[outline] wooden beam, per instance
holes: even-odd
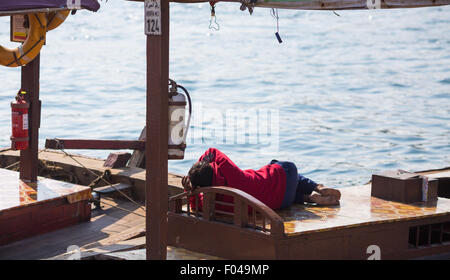
[[[146,238],[146,255],[147,259],[166,259],[167,255],[167,237],[168,227],[167,222],[168,200],[168,193],[167,189],[168,183],[168,95],[169,57],[169,0],[161,0],[161,35],[147,35],[147,79],[146,136]]]
[[[270,8],[292,9],[303,10],[367,10],[367,0],[322,0],[300,1],[291,1],[287,0],[283,1],[275,1],[257,0],[254,5],[255,7]],[[450,5],[450,0],[380,0],[380,9],[406,8],[429,7],[435,6]],[[173,0],[169,2],[185,3],[186,4],[203,3],[209,2],[209,0]],[[220,2],[231,2],[242,3],[242,0],[220,0]],[[130,1],[142,2],[145,0],[127,0]]]
[[[46,139],[45,148],[52,149],[96,149],[119,150],[123,149],[138,150],[145,150],[145,141],[133,140],[103,140],[81,139]]]
[[[132,155],[127,166],[130,167],[134,167],[145,168],[145,151],[143,151],[135,150]],[[138,139],[142,141],[145,141],[146,137],[146,127],[144,127]]]
[[[29,148],[25,150],[20,150],[20,179],[32,182],[36,182],[38,173],[38,145],[39,135],[40,119],[41,103],[39,99],[39,93],[40,87],[39,83],[40,75],[40,55],[38,55],[31,62],[21,68],[21,90],[28,92],[25,95],[25,99],[30,105],[28,116]]]

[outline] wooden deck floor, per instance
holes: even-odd
[[[440,198],[436,205],[410,204],[405,204],[387,201],[370,196],[370,184],[364,186],[344,188],[340,189],[342,193],[341,205],[336,207],[319,207],[312,205],[294,205],[288,209],[276,211],[284,219],[285,231],[286,235],[293,236],[312,231],[324,231],[357,226],[372,223],[378,223],[394,221],[401,219],[414,219],[418,217],[446,215],[450,212],[450,199]],[[19,241],[0,247],[0,259],[48,259],[65,253],[69,246],[74,245],[87,249],[103,246],[107,242],[111,243],[116,235],[121,237],[117,241],[126,240],[123,235],[129,233],[130,237],[136,237],[145,235],[145,212],[134,203],[120,199],[115,196],[112,198],[102,198],[102,210],[92,210],[91,221]],[[217,257],[199,254],[182,249],[168,247],[168,259],[214,259]],[[450,177],[450,169],[421,173],[434,178]],[[173,185],[180,186],[180,177],[173,176]],[[136,258],[143,258],[142,251],[134,252]],[[111,257],[126,256],[125,252]]]
[[[44,203],[56,199],[65,198],[70,202],[75,202],[78,200],[85,200],[91,198],[91,189],[87,187],[40,177],[36,183],[26,183],[20,180],[18,172],[8,170],[0,168],[0,176],[1,180],[0,185],[0,213],[26,207],[31,205]]]
[[[341,189],[342,196],[340,206],[326,207],[294,205],[288,209],[276,212],[284,219],[285,233],[289,236],[293,236],[305,233],[312,232],[329,231],[343,228],[347,228],[380,223],[385,223],[415,219],[435,217],[450,214],[450,199],[443,198],[439,198],[436,204],[428,205],[422,203],[406,204],[385,200],[370,196],[371,189],[369,184],[364,186],[350,187]]]
[[[340,189],[342,195],[339,206],[327,207],[320,207],[312,205],[294,205],[284,210],[275,211],[284,219],[285,233],[289,236],[293,236],[313,231],[319,232],[379,223],[385,223],[397,221],[404,221],[414,219],[435,217],[450,214],[450,199],[441,197],[434,203],[421,203],[407,204],[385,200],[371,196],[371,184],[366,185],[350,187]],[[441,171],[427,172],[421,173],[433,178],[446,178],[450,177],[450,170],[443,170]]]
[[[407,204],[385,200],[371,196],[371,183],[365,185],[340,188],[341,194],[340,205],[327,207],[310,204],[301,205],[295,204],[285,209],[280,209],[275,211],[284,221],[284,231],[287,236],[295,236],[307,233],[329,231],[346,228],[356,227],[373,224],[427,218],[450,215],[450,199],[441,197],[440,196],[437,202],[429,203],[421,203]],[[450,169],[445,169],[436,171],[417,172],[422,175],[426,175],[431,178],[450,178]],[[220,216],[220,220],[230,223],[233,223],[232,217],[225,215],[215,214]],[[256,220],[257,226],[263,227],[263,223],[258,214]],[[182,209],[187,212],[187,207],[185,204]],[[265,226],[270,229],[270,224]]]
[[[52,259],[67,252],[67,248],[72,245],[76,245],[84,251],[89,251],[93,249],[99,251],[97,248],[103,248],[106,250],[118,250],[117,246],[113,247],[109,247],[105,244],[115,245],[115,243],[124,244],[123,240],[130,238],[140,239],[141,248],[145,245],[145,238],[143,241],[141,236],[145,236],[145,212],[133,203],[118,199],[102,198],[102,210],[92,210],[92,216],[91,221],[79,224],[55,231],[18,241],[4,246],[0,246],[0,260],[19,260]],[[201,260],[220,259],[216,257],[194,252],[180,248],[168,247],[167,252],[167,260],[181,260],[185,259],[194,260]],[[145,249],[135,251],[110,253],[106,252],[96,259],[145,259]],[[110,205],[117,206],[128,211],[123,210],[116,208]]]
[[[144,230],[145,224],[144,211],[137,208],[137,206],[130,202],[121,201],[119,206],[142,216],[136,215],[113,207],[102,203],[103,210],[92,210],[92,217],[90,222],[82,223],[59,230],[29,238],[0,247],[0,259],[44,259],[53,257],[57,255],[65,253],[67,249],[70,245],[75,245],[81,247],[91,244],[120,233],[126,230],[141,226]],[[104,201],[110,204],[117,205],[119,204],[113,201]]]

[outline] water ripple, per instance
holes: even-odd
[[[400,10],[366,11],[342,11],[339,18],[332,13],[280,10],[280,34],[284,41],[280,45],[275,38],[276,23],[267,9],[256,9],[252,16],[239,11],[239,5],[218,2],[216,9],[221,30],[217,32],[209,30],[209,4],[186,5],[171,3],[170,76],[189,90],[194,102],[194,113],[189,135],[185,161],[170,161],[169,170],[184,174],[207,147],[212,146],[222,149],[242,168],[257,168],[274,159],[295,161],[301,172],[319,182],[339,187],[367,183],[373,173],[387,169],[421,170],[449,166],[450,162],[450,7]],[[81,10],[60,27],[49,33],[41,57],[41,84],[42,116],[40,134],[41,148],[45,139],[53,137],[115,139],[136,139],[145,123],[146,65],[146,40],[143,30],[141,5],[126,1],[102,2],[102,9],[96,14]],[[20,70],[1,67],[0,76],[0,146],[9,146],[10,122],[10,103],[20,84]],[[0,17],[0,41],[9,48],[9,18]],[[234,127],[224,118],[230,113],[258,119],[245,124],[241,122]],[[106,157],[109,151],[76,151],[99,157]],[[276,121],[270,124],[267,112]],[[244,136],[241,140],[235,132]],[[227,137],[235,139],[227,143]]]

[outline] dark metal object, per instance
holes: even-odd
[[[167,251],[167,229],[168,191],[167,192],[168,180],[168,107],[167,86],[169,82],[169,0],[161,0],[161,35],[147,35],[147,90],[146,125],[147,129],[146,134],[146,195],[146,255],[147,259],[166,259]]]
[[[40,55],[37,55],[36,58],[26,65],[21,67],[21,90],[26,91],[25,100],[30,104],[29,113],[29,145],[28,149],[20,151],[20,179],[32,182],[36,182],[38,173],[38,145],[40,121],[41,102],[39,99]]]
[[[122,183],[117,183],[115,184],[109,185],[101,187],[95,188],[95,192],[99,193],[97,194],[102,194],[104,195],[109,194],[120,191],[131,190],[132,186],[133,185]]]
[[[79,139],[46,139],[45,147],[49,149],[100,149],[117,150],[122,149],[141,150],[145,150],[145,141],[133,140],[101,140]]]
[[[113,194],[117,192],[130,192],[132,188],[132,185],[128,184],[121,183],[117,183],[115,184],[110,185],[94,188],[96,189],[92,192],[93,198],[93,202],[95,206],[95,209],[101,209],[101,197],[104,195]]]
[[[101,210],[100,198],[101,200],[100,194],[94,191],[92,193],[92,199],[89,201],[94,204],[95,207],[94,210]]]

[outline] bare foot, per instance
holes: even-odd
[[[308,200],[322,206],[326,206],[339,205],[339,200],[335,198],[337,197],[331,196],[325,196],[318,194],[312,194],[314,195],[310,195]]]
[[[340,200],[341,196],[341,195],[340,191],[336,189],[328,188],[326,186],[319,184],[317,187],[319,193],[324,196],[332,196],[336,198],[336,200]]]

